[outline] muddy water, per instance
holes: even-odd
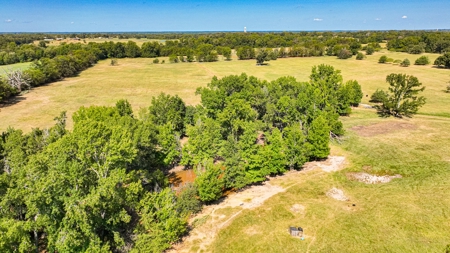
[[[193,183],[196,177],[196,176],[193,170],[191,169],[187,169],[189,170],[183,170],[170,173],[168,177],[169,178],[169,182],[173,187],[178,188],[188,183]]]

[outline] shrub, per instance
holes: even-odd
[[[393,63],[394,61],[394,59],[392,58],[387,58],[387,59],[386,63],[387,62]]]
[[[363,60],[364,59],[364,55],[360,52],[358,52],[356,58],[356,60]]]
[[[445,55],[440,56],[435,60],[434,65],[441,67],[450,68],[450,52],[448,53],[443,54]]]
[[[367,46],[366,51],[366,55],[372,55],[374,53],[375,49],[371,46]]]
[[[385,55],[384,55],[380,57],[378,63],[386,63],[388,61],[388,57]]]
[[[194,184],[190,183],[188,183],[181,189],[181,193],[178,196],[176,206],[178,212],[184,216],[184,215],[188,215],[197,213],[197,212],[201,211],[201,203],[197,196],[197,189]]]
[[[350,50],[346,49],[341,49],[338,54],[337,57],[340,59],[346,59],[351,58],[353,54],[352,53]]]
[[[397,59],[395,60],[394,60],[393,64],[401,64],[402,62],[402,60]]]
[[[430,63],[429,58],[426,56],[423,56],[419,57],[417,60],[416,58],[415,65],[426,65]]]
[[[119,64],[118,63],[117,59],[111,59],[110,64],[111,66],[115,66]]]
[[[178,63],[179,61],[178,57],[176,56],[178,55],[170,55],[169,58],[169,62],[172,63]]]
[[[409,59],[405,59],[401,62],[400,66],[404,67],[408,67],[410,64],[410,63]]]
[[[426,51],[425,50],[425,49],[423,45],[416,45],[412,46],[411,48],[409,48],[408,52],[411,54],[420,54]]]
[[[163,60],[162,59],[161,64],[164,64],[165,62],[165,60]]]
[[[153,61],[154,64],[158,64],[159,63],[159,59],[157,58],[156,57]]]

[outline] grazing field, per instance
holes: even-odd
[[[324,63],[341,70],[344,80],[355,79],[361,84],[364,94],[370,96],[378,88],[388,88],[384,78],[391,73],[404,73],[416,76],[426,87],[424,94],[428,102],[413,119],[378,118],[374,109],[356,108],[350,116],[341,118],[347,133],[341,142],[332,144],[332,154],[346,157],[347,164],[343,170],[329,173],[315,170],[303,173],[292,173],[282,179],[272,180],[271,184],[285,187],[286,191],[276,195],[254,209],[231,209],[223,214],[222,220],[231,220],[217,231],[217,235],[205,252],[444,252],[446,245],[450,243],[450,199],[448,195],[450,189],[450,94],[443,92],[450,77],[450,71],[429,66],[411,66],[407,68],[392,64],[378,64],[378,59],[383,53],[394,59],[408,59],[413,63],[418,55],[381,51],[361,61],[353,59],[339,60],[334,57],[302,58],[287,58],[269,62],[269,66],[255,66],[255,60],[243,61],[236,60],[205,63],[152,64],[152,59],[118,59],[118,66],[110,66],[108,61],[103,61],[75,77],[34,89],[0,108],[0,132],[11,126],[28,131],[33,127],[48,127],[53,124],[52,119],[65,109],[70,115],[81,106],[100,105],[114,105],[117,100],[124,98],[132,104],[136,114],[139,109],[150,105],[151,97],[163,92],[180,95],[187,104],[197,104],[200,99],[194,93],[196,88],[207,84],[214,75],[220,77],[244,72],[269,81],[288,74],[302,81],[308,81],[312,66]],[[402,178],[383,184],[368,185],[348,179],[348,173],[361,171],[379,175],[401,174]],[[325,193],[333,187],[343,190],[350,201],[342,202],[328,197]],[[290,237],[287,230],[290,225],[302,226],[305,231],[305,240]],[[184,251],[198,252],[200,248],[195,242],[180,247]],[[427,54],[432,62],[439,55]],[[363,103],[368,103],[369,97],[363,97]]]
[[[344,80],[356,79],[361,85],[364,93],[369,96],[378,88],[388,88],[384,78],[391,73],[404,73],[416,76],[426,87],[424,94],[427,98],[427,104],[421,109],[419,113],[450,117],[450,98],[444,91],[446,84],[450,78],[450,71],[443,69],[434,68],[430,65],[426,66],[411,66],[406,68],[391,64],[377,64],[378,59],[383,53],[394,59],[408,58],[413,62],[420,56],[401,53],[395,53],[384,51],[367,57],[367,59],[360,61],[354,59],[340,60],[334,57],[287,58],[269,62],[269,66],[256,66],[255,60],[239,61],[235,58],[231,61],[223,61],[208,63],[185,63],[169,64],[167,58],[161,58],[166,60],[166,64],[152,64],[153,59],[138,58],[132,59],[118,59],[118,66],[109,66],[110,60],[101,61],[95,66],[82,72],[76,77],[70,78],[41,87],[36,88],[25,94],[16,98],[0,108],[0,131],[4,131],[9,126],[29,131],[34,127],[50,127],[53,123],[53,119],[61,111],[66,110],[69,116],[81,106],[100,105],[112,105],[119,99],[128,99],[135,111],[142,107],[150,106],[151,97],[157,95],[161,92],[178,95],[184,99],[187,104],[195,104],[199,102],[200,98],[194,94],[196,88],[207,84],[213,76],[221,77],[244,72],[262,79],[271,80],[284,76],[293,76],[300,81],[308,81],[312,66],[324,63],[331,65],[342,71]],[[438,54],[429,54],[430,60],[434,61]],[[363,103],[368,103],[368,97],[363,97]],[[69,128],[71,123],[69,119]]]
[[[111,38],[93,38],[95,39],[89,38],[77,40],[76,40],[72,38],[66,38],[68,39],[50,41],[48,45],[55,46],[59,45],[62,43],[78,43],[87,44],[90,42],[100,43],[109,42],[111,41],[115,43],[119,42],[123,43],[127,43],[129,41],[135,41],[138,46],[142,46],[143,43],[148,42],[154,42],[154,41],[165,44],[164,43],[168,40],[150,39],[144,38],[140,39],[132,38],[127,39]],[[36,41],[35,40],[34,44],[38,45],[39,41]]]

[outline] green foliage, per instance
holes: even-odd
[[[363,60],[364,58],[364,54],[360,52],[358,52],[356,58],[356,60]]]
[[[116,103],[116,107],[118,111],[120,116],[128,116],[133,117],[133,111],[131,106],[129,102],[126,100],[125,100],[122,99],[117,102]]]
[[[169,62],[172,63],[178,63],[179,61],[179,59],[177,55],[173,54],[169,56]]]
[[[388,62],[388,57],[385,55],[383,55],[379,58],[378,63],[384,63]]]
[[[428,65],[430,62],[429,58],[426,56],[423,56],[419,57],[417,60],[416,58],[415,65]]]
[[[300,125],[293,124],[293,125],[288,127],[284,129],[283,133],[284,147],[284,153],[286,154],[286,158],[287,166],[291,169],[299,169],[304,163],[308,161],[309,157],[309,152],[308,147],[309,147],[306,141],[306,137],[304,131]]]
[[[176,209],[177,207],[177,212],[181,214],[181,216],[188,216],[192,214],[194,214],[200,211],[201,211],[202,206],[200,201],[197,196],[198,196],[198,191],[195,185],[196,184],[188,183],[182,187],[179,194],[177,198]]]
[[[443,55],[440,56],[435,60],[434,65],[441,67],[450,68],[450,52],[448,52]]]
[[[320,115],[313,120],[309,129],[308,130],[307,140],[309,145],[308,149],[310,153],[310,157],[314,159],[323,159],[327,157],[329,153],[330,149],[328,145],[329,144],[330,126],[329,128],[326,118]]]
[[[181,164],[193,166],[200,164],[204,160],[216,158],[217,155],[220,148],[221,140],[222,136],[220,130],[220,126],[218,122],[209,118],[204,119],[200,119],[197,121],[195,126],[187,126],[187,130],[186,132],[189,137],[189,141],[187,145],[184,146],[182,151],[183,153]]]
[[[112,66],[117,66],[118,64],[118,60],[116,59],[111,59],[110,64]]]
[[[184,120],[186,109],[185,104],[182,99],[178,97],[178,95],[173,96],[162,93],[157,97],[152,97],[151,105],[149,108],[149,118],[151,122],[158,126],[161,126],[169,123],[175,131],[179,133],[180,136],[184,134],[185,129],[184,124]]]
[[[410,46],[409,50],[408,48],[408,53],[413,54],[420,54],[425,52],[425,44],[423,43],[419,43],[418,45],[414,45]]]
[[[257,65],[261,65],[265,62],[263,61],[270,61],[271,59],[270,54],[271,50],[269,51],[268,49],[262,48],[263,49],[259,49],[257,53],[256,58]]]
[[[154,64],[158,64],[159,63],[159,59],[157,58],[156,57],[153,61]]]
[[[236,52],[237,55],[239,60],[255,59],[255,51],[253,47],[249,46],[242,46],[244,47],[239,47]]]
[[[138,235],[135,240],[135,244],[131,252],[162,252],[171,246],[171,244],[178,240],[182,234],[186,233],[186,222],[183,218],[179,218],[180,213],[177,211],[176,198],[175,194],[170,189],[166,188],[160,192],[148,193],[141,199],[139,205],[140,221],[134,232]]]
[[[371,97],[371,101],[379,104],[375,106],[381,116],[393,116],[401,118],[402,116],[410,117],[417,112],[419,108],[425,104],[425,98],[422,96],[416,96],[425,89],[425,87],[419,88],[422,85],[416,77],[403,74],[391,74],[386,77],[386,80],[389,84],[389,92],[386,92],[377,90]]]
[[[401,62],[400,66],[404,67],[408,67],[410,64],[410,63],[409,59],[405,59]]]
[[[372,55],[375,51],[374,47],[370,45],[368,45],[366,49],[366,55]]]
[[[340,50],[337,55],[338,59],[346,59],[351,58],[353,54],[352,53],[350,50],[344,48]]]
[[[197,187],[199,196],[200,199],[205,202],[210,202],[218,199],[222,196],[222,192],[224,185],[223,172],[220,166],[212,164],[212,162],[205,160],[203,165],[198,167],[196,171],[197,176],[195,180],[195,186]]]

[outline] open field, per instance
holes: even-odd
[[[66,38],[68,39],[50,41],[48,45],[53,46],[55,46],[59,45],[64,42],[65,43],[78,43],[87,44],[90,42],[101,43],[105,42],[109,42],[111,41],[115,43],[119,42],[126,43],[129,41],[134,41],[139,46],[146,42],[153,42],[155,41],[164,44],[166,40],[152,39],[143,38],[141,39],[132,38],[128,39],[110,38],[97,38],[93,39],[89,38],[77,40],[75,40],[71,38]],[[38,45],[39,41],[36,41],[35,40],[34,44]]]
[[[359,62],[353,58],[346,60],[340,60],[334,57],[288,58],[271,61],[269,66],[256,66],[254,60],[239,61],[235,58],[231,61],[223,61],[207,63],[152,64],[153,59],[138,58],[134,59],[118,59],[119,66],[110,66],[108,60],[102,61],[95,66],[82,72],[79,76],[70,78],[41,87],[36,88],[12,101],[13,105],[0,107],[0,132],[10,126],[28,131],[33,127],[50,127],[53,123],[52,119],[61,111],[66,110],[69,116],[81,106],[100,105],[112,105],[118,100],[123,98],[129,100],[136,112],[139,108],[150,106],[151,96],[155,96],[162,92],[178,95],[184,99],[187,104],[195,104],[199,102],[200,98],[194,94],[196,88],[207,84],[214,75],[221,77],[244,72],[262,79],[271,80],[288,75],[293,76],[300,81],[307,81],[311,72],[311,67],[323,63],[331,65],[340,70],[345,80],[355,79],[361,84],[364,94],[370,95],[378,88],[386,88],[385,77],[391,73],[404,73],[416,76],[427,87],[424,94],[427,98],[427,104],[421,109],[419,113],[450,117],[450,96],[443,91],[450,78],[450,70],[434,68],[430,65],[426,66],[411,66],[406,68],[391,64],[377,64],[378,59],[383,53],[394,59],[408,58],[413,62],[420,56],[401,53],[395,53],[384,51],[372,55]],[[438,54],[429,54],[432,63]],[[363,103],[368,103],[368,97],[363,97]],[[71,123],[69,119],[69,128]]]
[[[427,104],[420,110],[420,114],[411,119],[378,118],[373,109],[356,108],[351,116],[341,118],[347,133],[341,143],[332,143],[332,155],[345,156],[347,161],[343,170],[329,173],[317,169],[300,173],[291,173],[270,181],[271,185],[285,188],[286,190],[266,200],[262,205],[247,209],[239,207],[224,209],[216,213],[220,227],[216,227],[206,219],[205,224],[216,230],[217,235],[203,252],[444,252],[446,245],[450,243],[450,199],[448,195],[450,189],[450,94],[444,92],[446,84],[450,79],[450,71],[429,66],[412,66],[405,68],[391,64],[377,64],[378,59],[383,53],[394,59],[408,58],[412,63],[420,56],[382,51],[360,62],[354,59],[342,60],[331,57],[278,59],[267,66],[256,66],[254,60],[207,63],[152,64],[152,59],[119,59],[119,66],[109,66],[109,61],[104,61],[72,78],[37,88],[17,98],[17,103],[0,108],[0,132],[10,125],[28,131],[33,127],[48,127],[53,124],[52,119],[65,109],[70,115],[81,106],[98,105],[113,105],[119,99],[126,98],[132,105],[137,115],[137,109],[150,105],[151,97],[163,92],[180,95],[188,104],[196,104],[200,99],[193,93],[197,87],[206,85],[214,75],[220,77],[244,72],[262,79],[271,80],[288,75],[293,76],[300,81],[308,81],[312,66],[324,63],[341,70],[345,80],[355,79],[361,84],[364,94],[370,95],[378,88],[388,88],[384,78],[391,73],[404,73],[416,76],[426,87]],[[380,175],[400,174],[404,177],[388,183],[370,185],[350,180],[347,173],[360,171]],[[204,239],[198,238],[178,246],[182,252],[201,252],[200,242]],[[350,200],[342,202],[331,198],[324,194],[333,187],[342,189]],[[287,230],[290,225],[301,226],[305,229],[305,241],[290,237]],[[428,54],[432,63],[438,55]],[[368,97],[363,97],[363,103],[368,103]],[[196,229],[202,229],[201,223]]]

